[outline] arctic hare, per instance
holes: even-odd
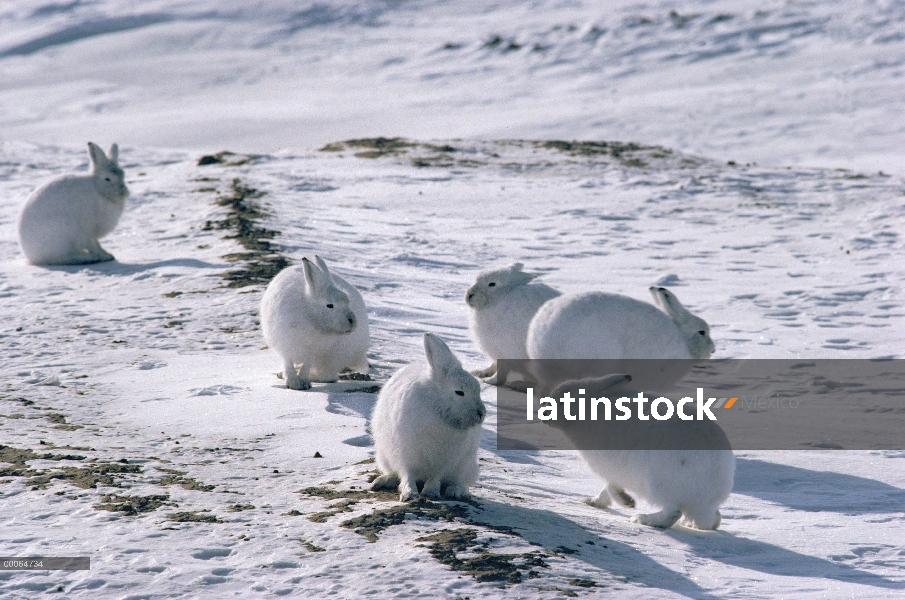
[[[469,316],[470,328],[476,343],[494,362],[485,369],[471,371],[474,375],[484,378],[487,383],[495,385],[505,383],[505,374],[501,379],[497,372],[497,359],[527,359],[526,341],[529,324],[540,307],[547,301],[560,295],[558,291],[542,283],[531,283],[536,276],[523,272],[523,263],[514,263],[508,267],[482,272],[466,294],[466,302],[470,308]]]
[[[397,371],[384,386],[375,405],[371,426],[376,449],[377,463],[382,474],[372,485],[373,490],[399,488],[401,502],[417,498],[421,483],[421,496],[432,498],[463,498],[468,496],[468,488],[476,481],[478,473],[477,455],[481,432],[481,426],[486,410],[480,396],[479,382],[462,368],[458,360],[439,337],[426,333],[423,338],[427,362],[415,362]]]
[[[691,367],[694,359],[707,359],[714,349],[706,322],[687,311],[672,293],[663,288],[651,288],[652,293],[662,307],[663,311],[650,304],[622,295],[598,292],[563,295],[549,301],[540,308],[529,326],[527,345],[528,357],[534,359],[685,359],[646,365],[636,360],[631,362],[631,374],[642,389],[664,389],[679,380]],[[546,373],[534,373],[540,380],[551,381]],[[543,369],[543,364],[536,364],[532,368]]]
[[[667,288],[652,285],[649,289],[656,303],[664,313],[671,317],[673,321],[679,329],[687,345],[691,358],[698,359],[707,359],[715,350],[715,346],[711,338],[709,325],[702,319],[689,312]]]
[[[115,260],[113,255],[103,250],[98,241],[114,229],[123,211],[129,192],[124,180],[124,173],[118,165],[118,145],[112,144],[109,159],[100,147],[89,141],[88,145],[92,166],[91,174],[85,175],[66,175],[54,178],[37,188],[25,202],[18,219],[18,233],[20,246],[29,263],[37,265],[65,265],[85,264]]]
[[[631,520],[649,526],[668,528],[681,518],[683,525],[700,529],[717,529],[721,519],[719,507],[731,493],[734,481],[735,459],[723,430],[714,421],[630,421],[626,422],[558,421],[549,423],[563,431],[579,449],[579,453],[592,470],[606,482],[606,487],[594,498],[588,498],[584,502],[599,508],[607,508],[612,500],[623,506],[635,507],[633,495],[661,508],[660,512],[635,515]],[[604,377],[567,382],[557,387],[550,396],[560,399],[567,390],[575,397],[607,397],[613,401],[619,397],[636,395],[625,387],[630,377],[623,375],[610,375]],[[588,450],[579,448],[599,445],[602,440],[617,450]],[[671,447],[710,448],[706,449],[651,449],[651,444]]]
[[[284,378],[289,389],[309,390],[312,382],[336,382],[340,370],[347,368],[363,372],[368,372],[367,350],[369,342],[369,330],[365,303],[359,292],[350,284],[338,276],[330,274],[326,265],[319,257],[315,257],[316,264],[303,257],[301,267],[289,267],[281,271],[269,284],[263,296],[261,306],[261,320],[265,341],[282,357],[284,364]]]

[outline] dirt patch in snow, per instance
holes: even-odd
[[[208,511],[188,511],[173,513],[167,516],[167,520],[174,522],[192,522],[215,523],[223,523],[223,521],[217,518],[215,515],[207,514]]]
[[[344,528],[351,529],[363,536],[371,542],[377,542],[378,534],[390,527],[401,524],[410,518],[452,522],[459,520],[466,520],[469,515],[467,507],[457,504],[450,504],[435,502],[423,499],[419,499],[412,502],[383,509],[378,509],[343,522],[339,525]]]
[[[10,463],[11,466],[0,469],[0,477],[26,477],[25,485],[33,489],[45,489],[55,480],[66,481],[82,489],[96,488],[98,484],[119,487],[116,475],[142,472],[140,466],[129,464],[125,458],[118,462],[97,462],[83,463],[82,467],[63,466],[44,469],[29,467],[27,463],[35,459],[57,461],[63,460],[84,461],[86,456],[45,453],[40,454],[28,449],[20,449],[7,446],[0,446],[0,462]]]
[[[201,230],[226,230],[232,232],[224,238],[237,241],[246,251],[227,254],[223,258],[230,262],[243,263],[241,267],[222,274],[223,278],[228,281],[227,287],[238,288],[254,285],[266,285],[273,277],[290,264],[289,260],[281,254],[278,247],[270,241],[281,233],[263,226],[259,223],[269,215],[255,200],[262,197],[264,193],[243,183],[239,178],[234,178],[230,186],[230,191],[217,199],[216,204],[227,209],[226,219],[207,221]]]
[[[155,483],[160,486],[179,485],[187,490],[191,490],[208,492],[213,490],[216,486],[204,484],[190,477],[186,477],[186,472],[166,468],[156,467],[157,470],[168,474]]]
[[[529,579],[540,576],[536,569],[549,567],[543,558],[547,555],[541,551],[518,554],[495,553],[488,550],[488,542],[477,542],[480,531],[470,528],[441,530],[415,540],[421,542],[429,542],[428,550],[432,557],[453,570],[466,573],[479,582],[494,582],[517,583],[523,581],[523,572]],[[460,555],[465,553],[471,554],[464,557]]]
[[[168,501],[170,495],[133,496],[109,494],[104,496],[100,504],[93,506],[98,510],[104,510],[114,512],[120,512],[127,516],[135,516],[141,513],[153,511],[162,506],[176,506],[176,504]]]

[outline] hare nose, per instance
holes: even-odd
[[[477,409],[477,414],[479,418],[479,419],[483,419],[486,411],[485,407],[481,407]]]
[[[348,321],[351,326],[354,326],[355,324],[355,318],[354,314],[349,314],[347,317]]]
[[[467,295],[467,299],[470,300],[474,297],[474,292],[469,292]]]

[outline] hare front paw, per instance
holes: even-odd
[[[408,502],[417,499],[419,496],[417,489],[413,489],[408,483],[401,483],[399,487],[400,494],[399,501],[402,502]]]
[[[466,500],[472,498],[468,491],[466,487],[456,484],[451,484],[447,486],[445,493],[445,497],[448,499],[457,499]]]
[[[286,380],[286,385],[288,389],[303,391],[309,390],[312,387],[310,381],[304,380],[297,376],[295,377],[288,377]]]

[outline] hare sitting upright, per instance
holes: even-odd
[[[429,498],[443,497],[456,499],[468,497],[468,489],[476,480],[478,473],[477,453],[486,409],[481,399],[479,382],[466,371],[444,342],[437,336],[427,333],[423,335],[427,362],[419,361],[402,368],[393,375],[381,391],[374,409],[371,427],[375,445],[377,462],[381,475],[372,485],[373,490],[398,488],[402,502],[416,498],[420,495]]]
[[[284,378],[288,389],[309,390],[312,382],[335,382],[340,371],[347,368],[366,373],[369,369],[367,358],[369,331],[366,306],[360,293],[341,277],[331,274],[323,260],[316,256],[314,264],[306,258],[302,258],[302,267],[289,267],[283,270],[270,282],[263,296],[261,306],[261,322],[265,340],[284,360]]]
[[[123,211],[129,192],[124,180],[124,173],[118,165],[118,145],[112,144],[109,159],[100,147],[89,141],[89,153],[93,169],[89,175],[66,175],[54,178],[37,188],[25,202],[18,219],[18,232],[20,247],[29,262],[36,265],[72,265],[111,261],[115,258],[100,246],[98,240],[114,229]]]

